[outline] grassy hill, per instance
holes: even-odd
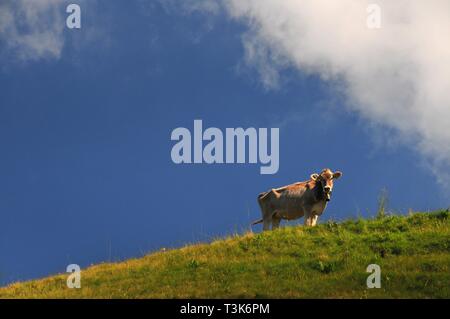
[[[67,274],[58,275],[40,280],[18,283],[0,289],[0,298],[193,298],[197,297],[214,298],[316,298],[450,298],[450,219],[447,210],[432,213],[417,213],[406,216],[387,216],[382,218],[349,220],[341,223],[327,222],[314,228],[286,227],[276,231],[256,234],[249,233],[220,240],[207,244],[199,244],[177,249],[152,253],[140,259],[133,259],[118,263],[105,263],[82,270],[82,289],[67,289],[66,284]],[[366,285],[366,267],[373,263],[381,266],[381,289],[368,289]]]

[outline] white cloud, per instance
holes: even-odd
[[[16,0],[14,1],[5,1],[0,4],[0,38],[2,45],[14,55],[21,60],[37,60],[43,58],[59,58],[64,44],[63,32],[65,25],[65,8],[59,0],[41,0],[37,1],[27,0]]]
[[[347,106],[372,124],[396,130],[405,142],[414,147],[427,159],[436,175],[444,184],[449,185],[450,173],[450,2],[446,0],[423,1],[411,0],[380,0],[375,2],[381,6],[381,29],[369,29],[366,24],[368,4],[375,1],[357,0],[342,0],[336,1],[320,0],[225,0],[225,5],[230,16],[246,23],[250,30],[242,37],[246,51],[246,61],[257,67],[266,86],[273,87],[278,85],[278,70],[288,65],[306,73],[319,74],[323,80],[331,82],[347,99]]]
[[[80,30],[68,30],[66,24],[66,20],[69,15],[66,11],[67,6],[75,1],[69,0],[0,0],[0,41],[1,53],[0,57],[9,62],[14,61],[28,62],[46,59],[60,59],[64,49],[70,41],[71,50],[85,49],[88,45],[92,45],[107,44],[111,37],[105,30],[105,19],[100,15],[95,18],[95,25],[88,25]],[[96,0],[79,0],[75,2],[81,7],[81,18],[84,22],[84,11],[89,12],[91,17],[98,11]]]

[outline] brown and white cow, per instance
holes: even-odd
[[[258,200],[262,213],[262,219],[255,221],[252,225],[263,222],[263,229],[268,230],[272,224],[272,229],[278,228],[281,220],[291,220],[300,218],[304,216],[304,226],[315,226],[319,217],[325,209],[328,201],[330,201],[333,188],[333,181],[342,176],[340,171],[333,172],[329,169],[325,169],[319,174],[312,174],[309,181],[299,182],[278,188],[259,194]]]

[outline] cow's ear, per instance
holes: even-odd
[[[333,175],[333,179],[337,179],[341,177],[342,176],[342,172],[338,171],[336,171]]]
[[[313,174],[311,174],[310,178],[312,179],[310,180],[316,181],[319,176],[319,174],[315,173]]]

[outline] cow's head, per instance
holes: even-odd
[[[334,172],[334,173],[329,169],[323,169],[321,173],[319,174],[315,173],[311,175],[311,179],[314,181],[318,182],[322,188],[325,195],[326,201],[330,201],[333,188],[333,181],[341,177],[342,173],[339,171]]]

